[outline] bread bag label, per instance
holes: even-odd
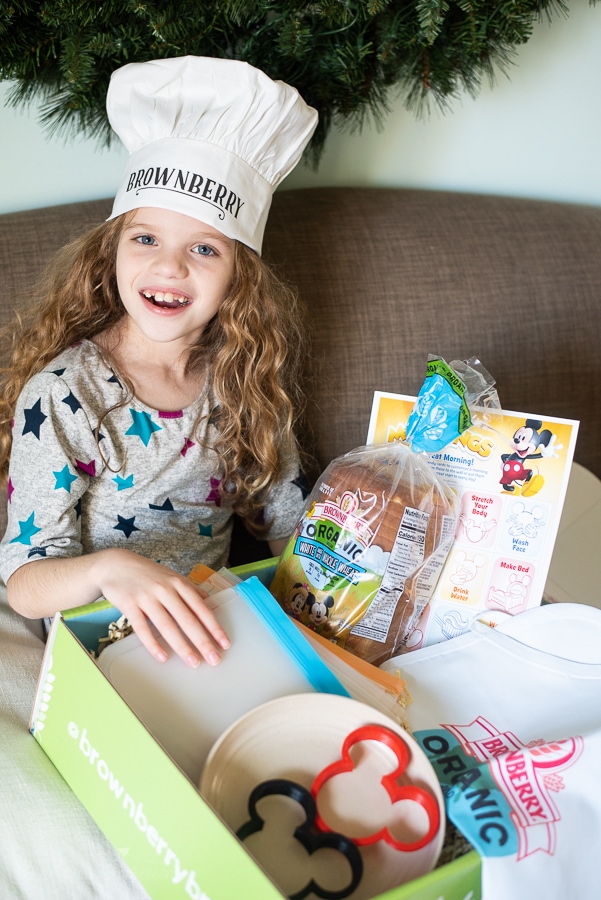
[[[294,550],[308,578],[320,589],[325,589],[330,582],[346,581],[356,585],[367,570],[364,564],[365,551],[370,546],[374,536],[366,520],[362,517],[357,496],[346,491],[339,500],[330,500],[312,504],[301,523],[301,531],[295,542]],[[322,488],[329,492],[328,486],[322,484]]]

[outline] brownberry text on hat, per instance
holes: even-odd
[[[317,125],[317,112],[305,103],[295,88],[270,78],[260,70],[241,61],[189,56],[129,64],[113,72],[107,96],[107,110],[110,124],[129,152],[126,172],[116,195],[110,219],[139,207],[155,207],[179,212],[197,219],[261,253],[263,235],[273,192],[299,161]]]

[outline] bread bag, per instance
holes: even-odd
[[[376,666],[405,648],[432,593],[454,539],[458,501],[452,488],[435,474],[427,454],[441,449],[471,426],[471,408],[482,411],[499,405],[492,378],[477,358],[447,364],[441,357],[429,357],[425,379],[407,423],[405,440],[381,445],[360,447],[333,461],[319,478],[280,560],[270,590],[287,613],[315,631]]]
[[[407,445],[399,442],[358,448],[330,463],[309,497],[300,520],[279,561],[270,590],[289,615],[367,661],[378,664],[393,655],[409,636],[433,591],[455,534],[456,500],[454,492],[435,475],[425,455],[413,453]]]

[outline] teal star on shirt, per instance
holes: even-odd
[[[20,534],[11,539],[10,543],[21,543],[25,545],[31,545],[31,537],[42,530],[34,524],[34,512],[32,512],[28,519],[23,521],[19,521]]]
[[[198,523],[199,529],[199,535],[206,536],[212,538],[212,524],[206,525],[201,524],[203,523]]]
[[[70,493],[71,484],[77,479],[77,475],[72,475],[67,464],[59,471],[53,471],[53,475],[55,476],[56,482],[54,490],[64,489]]]
[[[130,474],[127,478],[123,478],[117,475],[113,480],[116,483],[118,491],[128,489],[133,487],[134,481],[134,475]]]
[[[127,435],[136,435],[142,440],[145,446],[147,446],[154,431],[162,430],[161,427],[152,421],[150,414],[145,411],[140,412],[130,408],[133,422],[129,429],[124,433]]]

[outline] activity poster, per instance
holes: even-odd
[[[467,631],[475,614],[492,610],[514,615],[541,603],[566,492],[579,422],[575,421],[501,410],[490,411],[442,450],[428,455],[434,471],[457,491],[460,509],[453,544],[433,594],[406,649],[411,650],[453,638]],[[408,417],[415,402],[415,397],[375,391],[367,439],[369,445],[404,439]]]

